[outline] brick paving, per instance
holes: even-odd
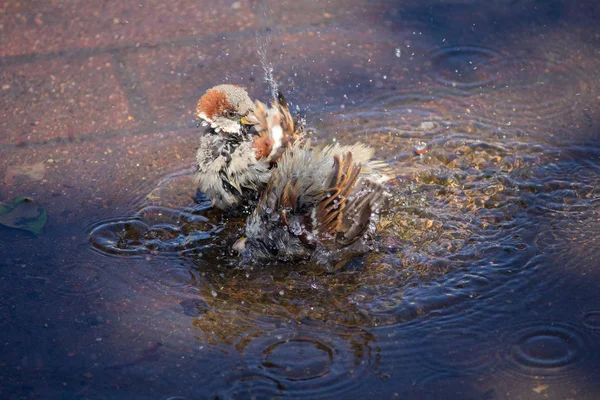
[[[127,215],[129,206],[140,196],[150,193],[157,182],[157,178],[175,170],[189,167],[194,155],[194,148],[188,144],[193,143],[198,132],[191,130],[177,130],[179,131],[121,136],[114,136],[105,141],[100,140],[78,141],[24,148],[0,149],[0,157],[15,165],[30,165],[44,161],[45,175],[42,180],[2,186],[1,195],[4,200],[26,195],[38,200],[49,210],[52,224],[67,224],[79,221],[89,224],[101,218]],[[188,199],[194,195],[195,191],[190,181]]]
[[[335,42],[361,39],[353,31],[360,23],[364,32],[370,21],[355,21],[355,14],[378,15],[382,6],[358,2],[350,5],[338,0],[316,7],[309,1],[268,2],[252,1],[163,1],[149,0],[132,2],[110,1],[53,0],[45,2],[0,2],[0,202],[19,196],[31,196],[49,209],[52,224],[72,223],[80,219],[98,218],[127,213],[123,209],[134,199],[147,193],[166,171],[192,163],[197,133],[193,113],[196,100],[211,85],[227,82],[244,84],[253,97],[266,99],[268,95],[257,51],[259,43],[266,43],[271,61],[276,64],[276,77],[289,86],[299,86],[292,97],[330,99],[334,89],[355,75],[366,72],[360,68],[366,60],[351,58],[351,52]],[[3,182],[7,171],[42,163],[45,173],[42,180],[18,179]],[[321,55],[340,54],[335,71]],[[339,74],[337,67],[348,65],[345,74]],[[307,81],[315,82],[311,87],[302,84]]]
[[[131,129],[140,123],[131,114],[126,94],[120,86],[114,59],[107,55],[97,57],[93,56],[82,60],[55,59],[4,68],[2,76],[2,97],[0,101],[0,107],[7,111],[0,123],[0,127],[4,134],[0,139],[0,143],[7,143],[15,145],[47,141],[51,139],[65,138],[69,140],[99,131]]]
[[[71,213],[81,219],[88,213],[94,216],[113,215],[110,208],[120,200],[125,205],[152,185],[139,187],[136,165],[155,165],[143,172],[147,182],[156,182],[167,170],[192,163],[197,134],[193,113],[196,100],[210,86],[226,82],[238,83],[247,87],[252,97],[268,99],[268,92],[257,52],[260,43],[266,43],[268,58],[275,66],[275,74],[291,102],[313,111],[313,120],[319,122],[330,104],[338,111],[342,104],[358,101],[371,91],[381,88],[392,90],[421,89],[421,85],[432,79],[428,71],[431,51],[445,44],[433,29],[426,32],[428,11],[416,0],[404,3],[333,0],[316,4],[309,0],[277,2],[251,0],[229,1],[173,1],[143,0],[132,2],[115,1],[54,0],[50,1],[0,2],[0,203],[17,196],[30,196],[47,205],[51,215],[66,215],[65,210],[80,207]],[[46,173],[42,181],[7,184],[4,180],[7,170],[43,162]],[[52,223],[73,222],[72,218],[53,218]],[[401,57],[393,56],[398,48],[404,49]],[[89,207],[107,210],[99,215]],[[488,22],[491,16],[473,16]],[[470,30],[460,27],[469,40]],[[520,38],[518,30],[511,39]],[[578,12],[574,5],[568,12]],[[490,39],[497,37],[491,29]]]

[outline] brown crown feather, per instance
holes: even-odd
[[[204,113],[208,118],[213,119],[216,115],[220,115],[226,110],[233,110],[233,106],[231,104],[228,100],[226,94],[222,91],[217,90],[213,89],[210,89],[199,99],[196,110],[196,114]]]

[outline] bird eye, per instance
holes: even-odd
[[[230,119],[233,119],[235,116],[235,112],[232,110],[226,110],[225,112],[225,116]]]

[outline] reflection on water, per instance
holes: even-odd
[[[88,223],[87,238],[56,247],[49,275],[27,271],[24,276],[31,285],[28,295],[44,311],[55,298],[95,305],[68,322],[65,315],[25,328],[31,332],[6,356],[25,370],[43,371],[60,365],[55,379],[70,375],[70,369],[85,365],[84,380],[100,377],[114,386],[90,390],[90,397],[130,394],[143,398],[147,392],[131,383],[152,377],[151,387],[168,396],[232,398],[311,398],[374,397],[528,398],[542,394],[552,398],[595,398],[599,367],[598,257],[600,148],[596,142],[599,77],[592,56],[598,54],[594,46],[569,47],[570,41],[546,31],[519,42],[514,35],[478,38],[448,28],[443,41],[432,40],[441,33],[417,20],[414,34],[389,24],[371,34],[379,40],[370,51],[369,63],[337,67],[342,71],[360,69],[369,76],[373,64],[381,65],[371,89],[353,88],[335,104],[301,104],[311,98],[302,87],[291,87],[315,128],[317,141],[367,142],[398,171],[399,180],[388,187],[393,194],[392,206],[378,224],[379,251],[354,259],[335,273],[307,265],[241,266],[229,248],[240,233],[248,209],[236,215],[220,214],[194,192],[189,164],[166,176],[124,216]],[[66,330],[73,343],[42,343],[54,362],[27,348],[46,323],[55,335]],[[405,18],[428,16],[444,25],[457,15],[411,3]],[[68,379],[76,397],[99,383]],[[335,38],[363,44],[354,32]],[[444,1],[444,6],[467,6],[470,2]],[[567,19],[555,29],[573,30]],[[404,14],[385,11],[392,22]],[[339,79],[331,70],[318,78]],[[497,1],[492,7],[505,9],[507,2]],[[316,92],[320,83],[309,79]]]

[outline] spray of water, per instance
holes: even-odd
[[[273,72],[274,69],[273,64],[268,61],[267,53],[271,40],[271,35],[270,33],[264,37],[256,36],[256,39],[258,50],[257,50],[262,69],[264,74],[263,79],[268,86],[270,90],[272,98],[275,99],[277,98],[278,88],[278,83],[274,77]]]
[[[275,17],[271,8],[270,10],[269,2],[265,0],[254,0],[252,8],[260,27],[260,30],[256,32],[255,38],[257,45],[257,51],[262,69],[263,69],[263,81],[268,85],[273,100],[277,100],[278,87],[278,83],[275,79],[273,73],[274,69],[273,64],[268,61],[267,50],[269,49],[272,37],[271,34],[271,30],[275,23]],[[261,34],[260,31],[265,32],[265,36]]]

